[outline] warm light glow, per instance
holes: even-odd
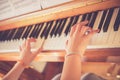
[[[120,79],[120,75],[116,75],[116,78],[119,79]]]
[[[0,80],[2,80],[3,75],[4,74],[0,73]]]
[[[109,73],[105,74],[108,76],[111,76],[111,74]]]

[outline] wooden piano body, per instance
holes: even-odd
[[[30,33],[32,33],[33,28],[39,23],[44,23],[46,24],[51,22],[49,21],[53,21],[54,25],[57,20],[61,20],[66,18],[70,20],[72,16],[74,17],[79,15],[79,18],[84,16],[84,14],[91,13],[92,16],[95,13],[92,13],[98,11],[97,15],[101,15],[102,16],[105,10],[107,10],[106,14],[108,15],[110,11],[110,9],[114,9],[113,14],[115,17],[115,18],[112,18],[111,16],[111,20],[115,20],[109,25],[114,25],[115,21],[116,18],[117,18],[117,14],[120,8],[120,1],[118,0],[99,0],[93,1],[95,0],[90,0],[82,1],[76,0],[72,2],[71,2],[58,6],[53,7],[39,11],[19,16],[4,20],[0,21],[0,30],[2,34],[2,31],[11,30],[21,28],[28,27],[31,25],[33,26]],[[117,72],[120,67],[120,65],[115,62],[118,62],[119,64],[120,48],[120,36],[119,38],[120,30],[120,23],[118,29],[115,33],[113,28],[108,28],[108,30],[104,35],[104,31],[102,31],[95,36],[92,40],[90,44],[90,45],[94,44],[95,45],[91,47],[86,50],[84,59],[83,64],[83,73],[88,72],[93,72],[97,74],[106,78],[110,77],[112,76],[107,75],[107,73],[114,73],[114,77],[116,76],[118,72]],[[60,49],[54,50],[43,50],[43,54],[39,54],[35,59],[37,61],[59,62],[63,62],[64,61],[65,51],[63,47],[61,51]],[[0,60],[9,61],[17,61],[19,58],[19,56],[18,52],[14,51],[13,52],[11,51],[9,52],[0,50]],[[40,38],[38,39],[38,43],[41,44],[40,42],[44,40],[47,42],[47,38],[46,40],[44,36],[44,38]],[[117,60],[113,61],[109,60],[109,56],[110,58],[112,56],[117,58]],[[95,23],[98,24],[96,23],[100,22],[99,17],[97,18],[96,16],[96,20],[97,19]],[[111,67],[115,69],[115,71],[111,71]],[[109,78],[109,80],[111,80],[113,79],[113,75],[112,78]],[[94,29],[98,28],[98,26],[97,27],[93,27]],[[3,44],[1,43],[5,41],[1,41],[0,44]],[[48,48],[50,45],[53,46],[53,45],[49,44]],[[43,27],[42,31],[45,29]],[[50,36],[48,36],[48,40],[49,39]],[[114,40],[118,40],[116,41],[114,43]],[[39,47],[39,45],[35,45],[38,47]],[[97,69],[97,68],[99,68],[98,72]],[[100,40],[102,41],[100,44]],[[46,42],[46,47],[47,45],[47,43]],[[107,17],[104,18],[107,19]],[[102,22],[105,23],[105,22],[106,21]],[[54,28],[53,26],[52,29]],[[58,39],[53,39],[56,40]],[[96,46],[99,45],[101,46]],[[4,48],[3,45],[2,47]],[[45,25],[44,27],[46,27]],[[40,33],[42,34],[42,32]],[[23,33],[22,35],[24,35]],[[56,43],[58,43],[57,41]],[[13,45],[15,45],[14,43]],[[98,39],[99,38],[101,39]]]

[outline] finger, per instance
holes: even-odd
[[[75,31],[75,35],[79,34],[80,31],[82,26],[79,24],[77,24],[76,27]]]
[[[37,49],[35,53],[35,55],[36,55],[42,51],[43,49],[43,45],[44,47],[45,40],[44,40],[41,45],[40,48]]]
[[[19,50],[22,51],[22,47],[20,46],[19,45]]]
[[[24,50],[26,46],[26,39],[19,48],[21,52],[23,50]]]
[[[66,42],[66,45],[68,45],[68,39]]]
[[[71,26],[70,36],[72,36],[75,30],[75,26],[73,26],[72,28]]]
[[[76,27],[75,33],[76,35],[80,33],[78,32],[82,32],[81,31],[82,26],[85,26],[88,22],[89,21],[84,21],[82,22],[77,24]]]
[[[75,26],[79,24],[82,26],[84,26],[89,23],[88,22],[87,20],[85,21],[83,21],[78,23],[73,26]]]
[[[30,50],[30,39],[27,39],[26,42],[26,49],[29,50]]]
[[[27,39],[31,42],[36,42],[36,39],[34,38],[29,38]]]
[[[80,23],[81,26],[84,26],[89,23],[88,22],[87,20]]]
[[[93,36],[94,35],[100,31],[98,30],[92,30],[87,36],[91,39]]]
[[[91,31],[91,28],[87,26],[82,26],[80,34],[84,35],[87,31]]]
[[[27,40],[24,41],[24,45],[25,47],[26,43]]]
[[[20,57],[19,55],[20,59],[24,57],[23,56],[26,54],[23,54],[23,49],[25,49],[21,46],[19,46],[20,53]]]
[[[29,51],[31,48],[31,44],[30,46],[31,42],[36,42],[36,39],[32,38],[28,38],[26,41],[26,47]]]

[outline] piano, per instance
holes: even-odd
[[[67,10],[59,11],[59,10],[55,12],[54,10],[60,9],[59,8],[59,7],[51,9],[48,9],[48,11],[53,11],[52,13],[47,14],[47,10],[44,10],[32,13],[33,16],[31,18],[31,14],[15,17],[11,19],[4,20],[0,22],[0,54],[2,55],[10,54],[19,52],[19,47],[27,38],[31,38],[32,37],[37,39],[37,40],[36,44],[32,45],[32,50],[34,50],[39,47],[42,43],[44,40],[44,47],[43,52],[51,52],[52,54],[52,51],[57,52],[59,52],[60,53],[55,55],[61,56],[62,54],[62,58],[65,54],[65,43],[69,35],[70,29],[73,25],[82,21],[87,20],[89,21],[88,26],[89,26],[94,29],[100,29],[100,32],[93,37],[88,47],[89,50],[92,49],[96,50],[101,49],[106,49],[108,48],[117,52],[119,52],[120,44],[120,36],[119,38],[120,30],[120,1],[118,0],[96,0],[95,3],[89,2],[89,0],[87,1],[81,1],[83,2],[77,1],[72,2],[77,5],[76,6],[72,6],[72,8],[67,7],[69,8]],[[11,60],[17,60],[15,59],[17,58],[13,59]],[[40,14],[40,13],[43,15],[37,15]],[[65,7],[67,6],[63,6],[63,8]],[[63,51],[62,53],[59,51]],[[80,3],[79,4],[79,5],[76,4]]]
[[[0,20],[0,61],[17,61],[19,58],[19,47],[23,42],[25,40],[32,37],[37,39],[37,43],[35,44],[31,44],[32,46],[32,50],[34,50],[39,47],[41,46],[42,42],[44,42],[44,49],[41,54],[37,54],[39,55],[35,58],[35,61],[54,62],[62,62],[64,61],[65,51],[65,43],[69,34],[70,28],[75,24],[82,21],[87,20],[89,21],[88,27],[89,26],[94,29],[100,29],[100,32],[93,37],[85,53],[85,58],[83,59],[87,59],[86,62],[81,63],[83,67],[82,70],[82,74],[86,73],[87,72],[92,72],[97,74],[109,80],[118,79],[119,79],[119,74],[120,64],[119,66],[120,58],[120,36],[119,38],[120,30],[120,0],[80,0],[74,0],[73,2],[67,3],[63,5],[53,7],[43,10],[39,11],[35,11],[35,12],[18,16],[4,20]],[[114,61],[111,61],[111,57],[112,59]]]

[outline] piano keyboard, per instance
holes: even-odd
[[[39,23],[27,26],[25,26],[8,30],[2,31],[0,31],[0,52],[15,52],[19,51],[19,47],[23,42],[25,39],[30,38],[32,37],[37,39],[37,42],[31,47],[34,49],[38,48],[45,39],[44,50],[64,50],[65,48],[65,44],[67,37],[69,34],[71,26],[72,26],[77,23],[82,21],[87,20],[89,21],[88,26],[89,26],[94,29],[100,29],[100,32],[93,37],[88,47],[89,48],[109,48],[120,47],[120,13],[120,9],[119,7],[117,8],[112,8],[104,10],[92,12],[90,13],[82,14],[70,17],[68,17],[61,19],[51,21],[43,23]]]

